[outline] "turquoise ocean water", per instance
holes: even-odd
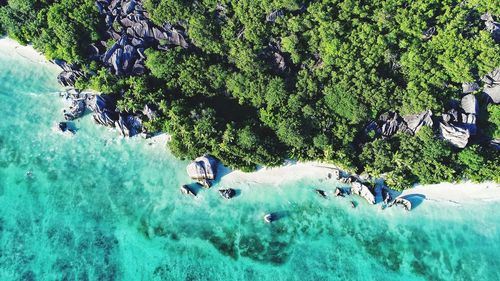
[[[11,53],[0,50],[0,234],[0,280],[329,280],[500,280],[500,217],[496,203],[458,205],[426,201],[408,213],[396,208],[385,210],[361,203],[357,209],[350,209],[348,199],[322,200],[311,191],[316,187],[333,190],[333,184],[310,179],[265,186],[242,182],[237,187],[242,194],[230,201],[224,200],[216,193],[217,186],[201,193],[194,199],[182,196],[177,187],[188,180],[185,171],[186,162],[174,159],[164,147],[139,138],[122,139],[117,132],[93,125],[89,115],[76,122],[79,131],[73,136],[62,134],[55,129],[62,116],[63,101],[58,97],[55,71]],[[269,211],[280,211],[285,217],[271,225],[263,223],[262,216]]]

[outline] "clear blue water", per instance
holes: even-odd
[[[58,97],[55,71],[17,55],[0,50],[0,219],[0,280],[302,280],[500,280],[500,217],[497,206],[493,203],[460,206],[426,201],[409,213],[393,208],[386,210],[360,203],[359,208],[351,209],[348,200],[321,200],[311,190],[317,186],[333,191],[333,184],[311,179],[267,185],[245,182],[237,183],[234,187],[241,189],[241,195],[230,201],[222,200],[214,188],[203,192],[195,199],[182,196],[177,187],[188,180],[185,170],[187,162],[174,159],[165,147],[138,138],[122,139],[117,132],[94,125],[88,115],[76,123],[79,130],[75,136],[64,135],[55,129],[62,116],[63,101]],[[262,215],[270,210],[283,212],[284,218],[270,225],[263,222]]]

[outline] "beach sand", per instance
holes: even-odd
[[[220,183],[225,186],[235,185],[244,182],[250,182],[260,184],[282,184],[287,182],[291,182],[306,178],[317,179],[328,179],[328,175],[332,170],[336,168],[334,165],[316,162],[295,163],[291,161],[282,167],[270,168],[260,168],[256,172],[246,173],[239,171],[232,171],[225,167],[219,168],[219,172],[222,176]],[[417,185],[414,187],[403,191],[400,196],[406,196],[414,194],[423,195],[425,200],[443,202],[448,202],[454,204],[458,204],[475,203],[491,201],[500,201],[500,184],[492,182],[477,183],[467,182],[461,182],[457,183],[444,183],[428,185]]]
[[[45,56],[41,53],[37,51],[30,45],[25,46],[21,45],[16,41],[10,38],[6,37],[2,37],[0,40],[0,49],[2,49],[2,52],[9,53],[16,53],[21,56],[33,62],[34,62],[46,65],[51,68],[59,70],[61,69],[56,65],[47,60]]]

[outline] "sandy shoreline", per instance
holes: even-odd
[[[301,163],[290,161],[283,166],[274,168],[259,168],[256,172],[246,173],[239,171],[233,171],[224,167],[219,167],[219,174],[225,175],[220,179],[220,184],[230,186],[238,183],[245,182],[260,184],[277,184],[300,180],[305,178],[326,179],[335,167],[334,165],[316,162],[309,162]],[[500,184],[492,182],[487,182],[478,184],[467,182],[459,183],[445,183],[430,185],[418,185],[415,187],[404,191],[401,195],[420,194],[425,196],[426,200],[459,204],[477,202],[493,202],[500,201]],[[59,67],[47,60],[44,55],[36,51],[30,46],[23,46],[10,38],[4,37],[0,39],[0,52],[8,54],[15,53],[33,62],[42,64],[59,71]],[[170,138],[167,134],[160,134],[148,140],[151,145],[165,145]]]
[[[46,59],[46,57],[41,53],[35,50],[31,45],[23,46],[14,40],[10,38],[6,37],[2,37],[0,40],[0,52],[7,54],[16,54],[22,57],[35,63],[43,64],[55,70],[60,70],[60,68]]]
[[[295,181],[307,178],[314,179],[327,179],[332,170],[336,168],[334,165],[316,162],[295,163],[291,162],[281,167],[271,168],[261,168],[255,172],[247,173],[239,171],[232,171],[224,167],[218,169],[223,175],[219,182],[223,186],[229,186],[244,182],[249,182],[257,184],[278,184]],[[418,185],[402,192],[401,196],[416,194],[425,196],[425,200],[440,202],[446,202],[459,205],[468,203],[489,202],[495,202],[500,201],[500,184],[492,182],[476,183],[464,182],[458,183],[444,183],[428,185]]]

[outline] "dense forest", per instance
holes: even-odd
[[[149,20],[157,26],[172,26],[184,35],[187,44],[152,46],[144,50],[146,71],[140,75],[114,72],[92,53],[91,44],[98,42],[107,49],[118,40],[109,36],[109,23],[93,0],[0,0],[0,31],[24,44],[30,43],[50,59],[60,59],[79,65],[85,73],[76,84],[79,89],[89,88],[117,97],[119,111],[138,112],[146,106],[156,109],[155,116],[144,123],[149,132],[165,131],[173,136],[168,148],[178,157],[191,159],[208,152],[229,166],[249,171],[258,165],[279,166],[286,158],[331,162],[349,171],[384,177],[389,186],[402,189],[416,182],[429,183],[467,179],[478,181],[492,180],[500,182],[500,151],[490,141],[500,138],[500,105],[488,101],[480,89],[473,91],[479,102],[478,133],[464,148],[458,148],[439,137],[439,122],[423,127],[415,135],[399,132],[390,137],[383,137],[378,130],[367,130],[368,124],[388,112],[396,112],[403,116],[430,110],[437,119],[463,97],[462,82],[483,83],[480,79],[500,65],[500,45],[486,28],[481,15],[488,13],[500,21],[500,5],[498,0],[324,0],[310,1],[288,0],[198,0],[142,0]],[[126,32],[117,20],[111,25],[115,33]]]

